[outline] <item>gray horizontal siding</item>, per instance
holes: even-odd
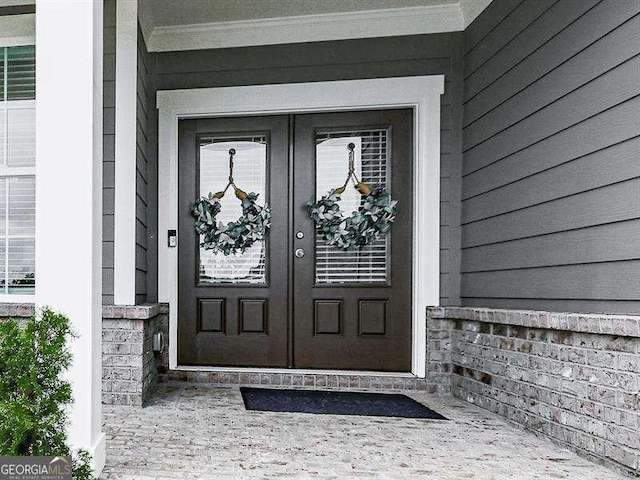
[[[377,62],[385,62],[380,68],[389,68],[394,62],[415,61],[448,61],[451,57],[453,50],[458,48],[461,36],[458,32],[437,34],[304,43],[220,49],[152,53],[153,61],[153,71],[155,75],[172,75],[197,77],[208,71],[220,74],[226,72],[243,72],[247,77],[252,76],[253,83],[259,82],[262,72],[271,75],[278,71],[284,71],[293,68],[345,68],[342,75],[346,77],[359,77],[351,66]],[[209,83],[219,83],[215,78],[210,78]],[[400,71],[395,76],[405,73]]]
[[[640,122],[637,122],[637,113],[640,108],[640,98],[635,98],[558,133],[509,157],[501,159],[490,159],[486,166],[463,177],[463,198],[469,198],[500,187],[507,184],[590,154],[640,135]]]
[[[558,232],[499,243],[466,248],[462,257],[462,272],[484,272],[498,270],[523,269],[552,266],[597,263],[635,259],[640,259],[638,249],[630,239],[640,239],[640,220],[632,220],[595,226],[574,230]]]
[[[149,130],[152,126],[149,119],[152,102],[149,83],[150,75],[149,57],[144,38],[138,25],[137,79],[136,128],[136,251],[135,299],[137,304],[146,303],[148,299],[147,283],[148,263],[148,173]]]
[[[640,312],[640,90],[640,3],[635,0],[575,0],[510,2],[495,0],[465,32],[465,65],[461,233],[461,295],[463,305],[503,308],[528,308],[571,311]]]
[[[534,1],[525,1],[519,4],[499,23],[471,50],[465,54],[464,71],[465,83],[464,87],[466,96],[470,90],[479,80],[477,75],[485,75],[488,70],[486,67],[493,62],[500,62],[501,56],[509,56],[509,51],[516,49],[515,55],[522,54],[517,49],[518,44],[523,41],[521,34],[528,25],[538,17],[544,14],[558,0],[538,0]],[[585,2],[585,0],[577,0]]]
[[[474,48],[483,48],[482,40],[493,31],[496,27],[502,23],[504,19],[514,11],[524,0],[492,0],[493,6],[491,15],[485,15],[482,20],[474,23],[473,27],[465,30],[464,41],[464,48],[465,58]]]
[[[462,223],[465,224],[555,200],[628,180],[632,178],[640,177],[640,144],[640,136],[584,156],[502,186],[465,199],[465,209],[462,216]],[[567,182],[566,178],[572,178],[573,182]]]
[[[115,22],[115,0],[105,0],[104,4],[103,71],[103,240],[102,257],[103,273],[102,277],[103,283],[103,304],[113,304],[114,280],[113,268],[114,252],[114,221],[113,208],[115,197],[115,56],[116,33]]]
[[[438,34],[352,40],[195,51],[151,53],[150,58],[154,88],[160,90],[263,84],[340,80],[438,74],[445,74],[445,93],[441,98],[441,278],[441,305],[456,305],[460,304],[460,224],[462,115],[463,37],[461,33]],[[147,276],[149,292],[157,278],[151,269]],[[156,172],[155,167],[149,169],[149,179],[153,179]],[[151,140],[155,134],[155,126],[147,132]],[[149,205],[155,200],[149,197]]]
[[[242,85],[290,83],[290,78],[296,78],[296,82],[306,82],[371,78],[424,75],[425,72],[442,73],[449,70],[451,60],[447,58],[432,58],[426,59],[404,60],[400,59],[384,63],[378,60],[374,60],[352,64],[291,66],[287,68],[277,67],[260,72],[249,70],[222,70],[218,72],[209,71],[167,74],[162,74],[155,77],[163,89],[177,89],[184,88],[185,76],[189,77],[192,88],[201,88]]]
[[[637,55],[637,46],[640,42],[640,17],[635,17],[615,29],[599,41],[591,45],[531,85],[525,90],[511,97],[509,102],[501,104],[474,121],[474,129],[466,129],[464,140],[464,147],[469,148],[504,130],[519,121],[535,113],[542,108],[570,93],[587,83],[599,77]]]
[[[515,123],[496,135],[488,136],[473,146],[465,150],[465,165],[463,171],[466,174],[481,168],[494,159],[502,159],[540,141],[640,94],[640,83],[631,79],[637,79],[640,72],[640,56],[636,56],[614,69],[588,83],[571,93],[548,105],[529,117]]]
[[[115,192],[115,85],[116,5],[115,0],[106,0],[104,4],[104,137],[103,172],[103,304],[112,304],[114,300],[114,214]],[[147,154],[149,140],[147,134],[149,127],[149,110],[155,107],[147,83],[150,77],[148,56],[142,35],[139,33],[138,39],[137,104],[136,114],[137,118],[136,151],[136,252],[136,303],[143,303],[147,301],[147,230],[148,217],[147,206]]]
[[[463,235],[462,243],[463,247],[477,246],[551,233],[589,227],[595,225],[631,220],[640,218],[640,179],[634,179],[624,182],[558,199],[463,225],[462,231]],[[572,183],[572,179],[567,179],[567,183]]]
[[[491,299],[494,295],[500,298],[546,299],[623,300],[640,301],[640,291],[633,279],[638,277],[640,270],[640,260],[594,263],[484,272],[467,273],[463,276],[462,287],[465,294],[476,298],[481,297]]]
[[[640,7],[640,3],[635,0],[613,0],[614,5],[604,2],[597,5],[545,43],[532,39],[527,49],[533,53],[518,62],[505,59],[503,64],[496,67],[496,71],[490,77],[473,89],[469,85],[469,78],[465,83],[466,89],[464,118],[465,126],[529,86],[598,40],[635,15]],[[570,3],[563,0],[564,4],[572,6],[582,12],[582,0]],[[487,10],[486,15],[490,15],[495,6],[491,3],[492,10]],[[484,18],[477,17],[481,22]]]

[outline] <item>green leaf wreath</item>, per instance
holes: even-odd
[[[311,198],[307,203],[310,216],[314,220],[318,231],[329,245],[333,245],[344,250],[355,250],[363,246],[371,244],[388,232],[395,219],[397,201],[391,199],[391,195],[381,188],[367,191],[363,188],[367,193],[358,211],[352,212],[351,216],[345,218],[339,205],[341,189],[334,189],[315,203]],[[359,185],[369,186],[365,184],[359,184],[356,188],[362,192]]]
[[[221,252],[226,256],[232,254],[243,253],[255,243],[264,239],[266,231],[270,227],[271,211],[269,205],[261,206],[256,203],[258,194],[252,192],[247,194],[237,189],[236,194],[242,203],[242,215],[236,220],[226,224],[216,223],[216,216],[221,210],[219,191],[217,194],[209,193],[207,197],[202,197],[196,201],[192,208],[192,213],[196,219],[195,224],[196,232],[203,236],[200,246],[215,253]]]
[[[243,253],[255,243],[264,239],[266,231],[270,227],[271,209],[266,203],[264,207],[257,204],[258,194],[252,192],[248,194],[236,186],[233,179],[234,157],[237,151],[233,147],[229,151],[229,173],[228,182],[224,190],[200,198],[192,205],[192,214],[196,218],[195,225],[196,232],[202,236],[200,246],[215,253],[221,252],[226,256],[233,254]],[[216,223],[216,216],[221,210],[220,201],[232,186],[236,197],[242,202],[242,215],[236,220],[226,224]]]
[[[397,201],[392,200],[391,195],[381,187],[375,189],[366,183],[359,180],[355,172],[355,144],[350,142],[347,146],[349,153],[349,166],[347,178],[342,186],[333,189],[319,200],[314,202],[313,196],[307,203],[310,216],[315,223],[318,231],[329,245],[333,245],[344,250],[354,250],[373,243],[382,236],[386,235],[395,219]],[[362,202],[359,209],[346,218],[338,203],[341,199],[341,195],[345,190],[351,180],[354,187],[362,196]]]

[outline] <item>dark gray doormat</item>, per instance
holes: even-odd
[[[364,393],[356,392],[282,389],[272,389],[241,387],[240,389],[246,410],[310,413],[319,414],[354,415],[420,418],[447,420],[445,417],[403,394]]]

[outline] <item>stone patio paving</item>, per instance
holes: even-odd
[[[571,452],[513,427],[489,412],[451,397],[439,397],[416,392],[405,393],[447,417],[450,421],[370,417],[279,413],[245,411],[239,389],[187,384],[162,384],[147,408],[104,406],[104,419],[107,438],[107,465],[101,478],[106,480],[217,479],[413,479],[545,479],[601,480],[625,478],[604,467],[591,463]]]

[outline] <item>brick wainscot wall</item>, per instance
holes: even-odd
[[[104,305],[103,310],[103,333],[102,337],[103,359],[102,378],[103,384],[102,403],[138,406],[142,406],[148,399],[151,394],[160,374],[165,372],[168,364],[168,307],[163,304],[153,304],[134,306],[116,306]],[[0,304],[0,320],[10,318],[24,321],[34,314],[34,304]],[[164,334],[165,346],[162,352],[153,352],[153,335],[161,330]]]
[[[428,314],[428,369],[433,382],[449,385],[453,395],[489,410],[569,447],[594,460],[606,463],[625,472],[640,476],[640,316],[595,315],[467,308],[430,308]]]
[[[168,364],[168,307],[163,304],[133,306],[103,306],[103,391],[102,395],[103,403],[110,404],[141,406],[145,404],[151,394],[160,374],[165,371]],[[153,336],[160,331],[164,336],[164,347],[162,352],[153,352]]]

